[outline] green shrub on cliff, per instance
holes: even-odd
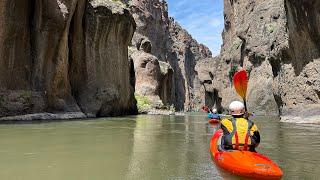
[[[136,97],[138,110],[140,112],[145,112],[149,109],[151,108],[151,103],[149,99],[147,98],[149,97],[143,96],[142,96],[135,94],[135,99]]]
[[[174,112],[176,112],[176,110],[174,106],[175,105],[171,105],[169,108],[169,111]]]
[[[275,31],[275,27],[272,25],[270,24],[266,26],[267,31],[271,34],[272,33]]]

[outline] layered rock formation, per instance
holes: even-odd
[[[135,100],[133,94],[134,90],[130,83],[130,72],[128,58],[128,47],[136,26],[133,18],[122,2],[92,0],[88,2],[84,0],[74,0],[70,1],[62,0],[53,1],[37,0],[31,2],[5,1],[0,2],[0,22],[1,26],[0,33],[0,65],[0,116],[45,112],[83,112],[91,116],[105,116],[132,113],[136,112]]]
[[[169,35],[169,22],[168,18],[167,5],[165,1],[153,0],[132,0],[130,3],[130,9],[137,24],[137,29],[133,36],[131,49],[132,53],[131,58],[133,62],[135,71],[136,84],[135,88],[137,96],[145,97],[149,99],[151,107],[149,108],[164,108],[172,103],[173,95],[173,72],[171,67],[167,62],[167,55],[169,47],[168,45]]]
[[[166,61],[169,47],[169,27],[168,6],[166,1],[158,0],[130,0],[130,10],[132,13],[137,25],[136,31],[132,40],[132,44],[138,48],[144,39],[150,41],[152,48],[150,53],[157,57],[161,61]]]
[[[195,72],[195,67],[198,60],[206,58],[212,57],[212,53],[207,47],[201,44],[198,44],[198,42],[192,38],[190,34],[185,30],[173,19],[171,19],[170,22],[171,52],[170,56],[169,61],[175,71],[175,81],[176,93],[175,100],[177,109],[183,109],[189,111],[195,110],[200,108],[201,104],[199,101],[199,97],[201,94],[197,85],[200,83],[197,76]]]
[[[320,15],[319,11],[320,7],[320,2],[313,0],[309,1],[301,0],[279,0],[265,1],[261,0],[253,1],[248,1],[240,0],[234,1],[224,0],[225,27],[223,34],[223,43],[220,56],[215,59],[208,59],[197,66],[198,72],[212,75],[202,75],[201,80],[207,89],[211,89],[207,93],[213,93],[213,88],[218,92],[211,97],[214,99],[222,99],[221,106],[224,109],[230,101],[239,97],[235,94],[231,84],[230,78],[236,69],[241,68],[246,68],[250,75],[249,84],[248,100],[249,110],[259,114],[291,116],[308,116],[320,114],[320,95],[319,91],[320,85],[320,46],[319,41],[320,33]],[[211,69],[207,73],[204,67],[207,63],[211,64]]]
[[[173,104],[177,110],[191,110],[195,109],[194,103],[197,96],[194,84],[198,82],[194,70],[196,62],[200,59],[206,57],[211,57],[211,53],[208,48],[203,45],[199,44],[176,22],[168,17],[167,2],[158,0],[132,0],[130,4],[131,11],[137,24],[137,30],[133,38],[132,45],[135,52],[132,58],[135,63],[136,77],[137,81],[136,86],[137,93],[142,96],[146,95],[153,99],[157,95],[161,100],[163,105],[167,106]],[[146,68],[141,68],[143,60]],[[150,88],[152,83],[154,88]],[[145,89],[149,89],[147,94]],[[146,77],[146,71],[149,74]],[[160,67],[161,72],[158,73]],[[144,78],[149,79],[144,81]]]

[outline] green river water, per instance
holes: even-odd
[[[220,172],[212,162],[209,151],[210,138],[217,127],[209,125],[204,114],[192,114],[185,116],[150,116],[146,115],[78,121],[64,121],[46,123],[0,124],[0,180],[69,180],[142,179],[150,180],[159,179],[179,180],[186,179],[240,179],[224,172]],[[292,180],[309,179],[320,179],[320,125],[310,125],[281,123],[275,118],[257,117],[254,121],[258,125],[262,137],[262,141],[257,151],[266,155],[278,163],[284,172],[284,179]]]

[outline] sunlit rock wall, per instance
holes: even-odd
[[[213,75],[209,78],[202,78],[203,82],[208,79],[214,82],[211,87],[218,90],[218,97],[222,99],[221,107],[226,108],[229,102],[235,99],[239,99],[232,87],[231,80],[232,75],[235,69],[245,68],[249,73],[249,88],[247,97],[249,110],[264,115],[295,115],[304,116],[320,114],[319,108],[320,104],[320,95],[319,90],[320,86],[319,35],[320,3],[316,1],[293,0],[293,1],[278,0],[264,1],[263,0],[249,1],[241,0],[235,1],[224,0],[225,27],[223,33],[223,43],[220,56],[215,60],[210,60],[213,64],[214,68],[209,70]]]
[[[132,42],[132,46],[133,52],[137,50],[144,54],[147,65],[149,63],[146,53],[148,53],[154,56],[150,62],[155,68],[148,68],[149,74],[158,71],[158,65],[151,62],[159,61],[161,73],[160,77],[154,75],[148,76],[146,81],[137,81],[135,89],[139,95],[149,95],[150,99],[154,99],[154,95],[158,96],[164,105],[174,105],[177,110],[193,110],[199,107],[199,104],[195,105],[198,91],[194,86],[199,82],[194,72],[196,61],[205,57],[211,57],[211,53],[209,49],[203,45],[197,43],[178,23],[168,16],[168,6],[165,1],[155,0],[132,0],[130,3],[130,8],[137,25],[137,30],[134,35]],[[141,86],[150,87],[147,82],[151,82],[151,76],[154,83],[159,81],[156,86],[152,88],[152,93],[141,93]],[[141,69],[140,67],[135,67],[136,73],[135,72],[136,78],[145,77],[145,68]],[[137,53],[133,57],[133,61],[136,61]],[[146,45],[148,41],[151,45]],[[141,59],[142,55],[138,58]]]

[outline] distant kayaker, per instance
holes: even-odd
[[[217,115],[217,109],[213,108],[214,109],[209,109],[209,111],[208,118],[211,119],[215,119],[220,120],[220,117],[218,113]]]
[[[234,150],[244,150],[255,151],[255,149],[258,145],[260,142],[260,135],[257,127],[252,121],[245,118],[246,114],[244,105],[242,102],[238,101],[234,101],[230,103],[229,108],[230,113],[233,117],[229,119],[222,119],[221,122],[221,128],[223,131],[223,136],[221,140],[221,144],[223,149],[229,150],[233,149]]]

